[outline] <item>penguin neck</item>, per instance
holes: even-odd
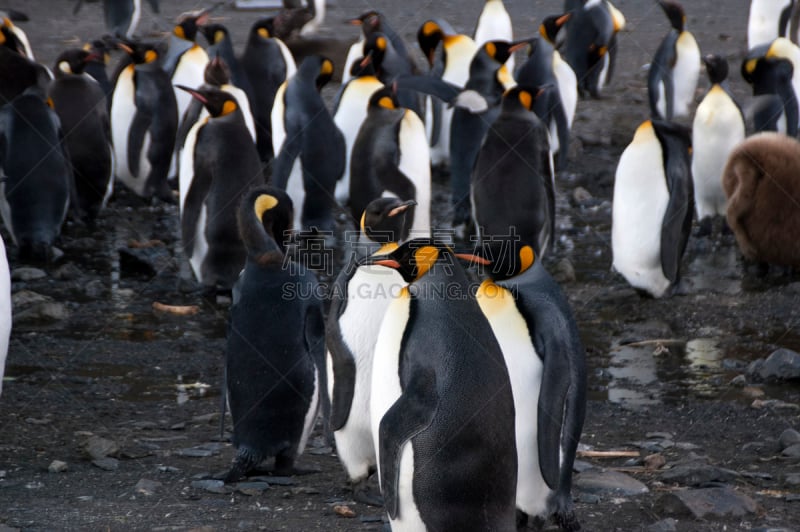
[[[276,241],[266,230],[256,217],[252,216],[247,218],[246,223],[241,224],[240,231],[243,242],[248,251],[248,255],[249,259],[263,266],[270,264],[281,264],[284,259],[284,252]]]

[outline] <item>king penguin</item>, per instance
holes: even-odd
[[[345,159],[345,143],[343,135],[336,126],[319,92],[330,79],[333,73],[333,64],[329,59],[319,56],[309,56],[304,59],[295,75],[281,85],[275,97],[271,118],[273,148],[276,154],[273,166],[272,182],[276,187],[287,190],[296,208],[295,217],[295,228],[312,229],[330,234],[334,228],[333,210],[336,184],[344,171]]]
[[[61,227],[68,209],[72,179],[69,166],[69,160],[61,140],[63,136],[57,114],[45,101],[45,95],[41,88],[32,85],[11,102],[0,108],[0,170],[6,179],[0,182],[0,214],[19,251],[20,260],[50,261],[53,256],[53,246],[61,231]]]
[[[572,68],[562,57],[560,53],[556,48],[556,41],[559,31],[570,18],[572,14],[567,14],[546,17],[542,22],[539,29],[540,34],[553,48],[552,69],[557,80],[563,108],[566,115],[567,125],[571,129],[577,105],[578,96],[577,79],[575,72]]]
[[[3,379],[9,344],[12,322],[11,284],[9,264],[7,258],[4,241],[0,235],[0,396],[2,393]],[[370,439],[370,448],[372,444]]]
[[[651,113],[654,118],[671,120],[675,117],[688,116],[697,85],[701,62],[700,51],[694,36],[685,29],[686,16],[681,5],[673,1],[659,1],[659,4],[668,16],[672,27],[670,31],[660,44],[652,61],[648,76],[648,91]]]
[[[3,81],[0,85],[0,105],[7,103],[25,91],[28,87],[37,86],[44,90],[51,80],[52,76],[48,69],[25,56],[15,43],[13,34],[8,26],[0,24],[0,76]]]
[[[33,61],[35,60],[33,52],[26,34],[21,28],[13,23],[13,20],[22,21],[27,21],[28,17],[20,12],[11,10],[13,11],[0,11],[0,19],[2,27],[7,29],[11,41],[13,41],[13,46],[20,54]],[[6,47],[11,44],[5,44]]]
[[[245,263],[245,250],[237,231],[234,205],[237,205],[245,191],[252,187],[263,183],[260,161],[242,112],[235,98],[228,93],[216,88],[195,89],[179,86],[201,102],[209,113],[208,119],[196,123],[187,136],[182,155],[179,180],[181,229],[184,251],[191,265],[196,278],[208,293],[217,290],[227,291],[231,289]]]
[[[515,499],[517,464],[515,448],[513,395],[503,353],[469,286],[468,279],[454,252],[425,238],[408,241],[388,255],[367,257],[366,264],[378,264],[398,271],[408,285],[402,287],[386,311],[375,348],[370,401],[370,412],[381,488],[391,527],[394,532],[430,530],[472,530],[515,531]]]
[[[697,214],[701,227],[701,235],[710,233],[712,218],[717,215],[725,216],[727,208],[727,201],[722,185],[722,173],[731,151],[746,137],[745,122],[741,110],[731,95],[726,80],[728,73],[728,63],[722,56],[708,55],[703,58],[711,86],[707,94],[697,108],[692,127],[693,148],[692,155],[692,173]]]
[[[477,300],[501,347],[510,376],[515,408],[515,428],[518,464],[516,506],[522,513],[541,521],[553,515],[562,530],[580,530],[571,495],[572,470],[585,416],[587,382],[585,352],[568,299],[546,270],[530,245],[522,240],[507,242],[496,240],[481,247],[488,252],[492,264],[483,270],[488,276],[477,289]]]
[[[511,18],[504,6],[503,0],[486,0],[482,10],[477,21],[474,33],[474,41],[479,46],[489,41],[498,40],[509,41],[513,41],[513,32]],[[515,62],[513,54],[508,59],[505,64],[509,71],[514,72]]]
[[[624,16],[606,0],[576,0],[565,4],[565,11],[571,11],[571,16],[568,21],[563,48],[565,59],[575,72],[579,90],[595,98],[599,97],[606,86],[610,83],[615,65],[616,45],[616,36],[625,24]]]
[[[72,169],[76,194],[71,200],[73,208],[83,220],[92,223],[105,206],[113,191],[113,179],[114,165],[110,126],[105,94],[99,83],[83,71],[93,57],[91,53],[81,49],[64,51],[56,60],[55,68],[56,78],[48,87],[48,95],[60,120],[64,141]]]
[[[248,78],[239,59],[235,53],[232,39],[228,30],[225,26],[215,23],[200,26],[200,30],[208,41],[209,45],[207,52],[208,56],[212,59],[217,56],[221,58],[227,66],[230,72],[230,83],[245,92],[252,103],[254,96],[253,91]]]
[[[342,176],[337,183],[335,195],[338,202],[343,205],[348,204],[350,192],[350,171],[352,150],[360,128],[366,118],[370,97],[378,90],[385,86],[376,76],[375,56],[371,55],[365,58],[360,58],[355,61],[351,69],[356,75],[343,85],[334,108],[334,122],[342,133],[345,141],[345,168]]]
[[[110,107],[110,119],[116,178],[142,198],[156,197],[166,202],[175,202],[167,181],[173,154],[178,124],[177,107],[172,86],[168,76],[158,64],[159,55],[155,47],[149,44],[128,42],[118,44],[129,55],[118,65]]]
[[[292,200],[281,190],[262,186],[245,193],[237,212],[239,232],[247,250],[247,259],[235,292],[240,295],[232,303],[226,354],[227,393],[234,426],[233,443],[237,449],[236,460],[224,480],[234,482],[268,458],[275,457],[274,471],[278,475],[293,474],[295,460],[303,451],[315,423],[321,402],[325,402],[326,378],[324,324],[316,277],[301,265],[287,260],[278,242],[282,240],[282,228],[291,228]],[[287,290],[312,295],[304,297],[287,297]]]
[[[368,37],[374,33],[382,33],[390,40],[393,51],[397,53],[399,57],[407,63],[408,67],[412,72],[416,72],[416,64],[408,49],[408,46],[402,37],[387,21],[385,16],[378,11],[370,10],[349,21],[352,24],[360,27],[362,31],[361,38],[351,46],[348,52],[346,62],[343,70],[342,83],[346,83],[350,79],[351,75],[349,69],[355,59],[364,55],[363,48],[364,44]]]
[[[365,256],[386,254],[397,248],[399,243],[407,239],[409,232],[406,215],[415,202],[391,198],[379,198],[369,203],[361,218],[359,238],[351,257],[336,279],[326,327],[326,341],[328,348],[329,393],[332,407],[330,425],[335,437],[337,453],[350,479],[356,499],[368,504],[381,505],[376,498],[367,492],[366,481],[376,468],[376,462],[369,410],[373,355],[381,322],[392,299],[404,279],[396,272],[382,267],[358,264]]]
[[[388,195],[395,196],[403,200],[415,200],[416,206],[407,214],[412,237],[430,237],[431,226],[430,221],[431,189],[430,178],[430,161],[424,125],[417,115],[408,109],[401,107],[396,94],[391,87],[385,87],[373,93],[369,101],[367,116],[360,129],[352,150],[350,188],[350,209],[354,219],[363,213],[371,199]]]
[[[798,106],[798,99],[792,84],[794,68],[790,60],[782,58],[775,57],[771,58],[746,59],[742,66],[742,78],[753,86],[753,93],[756,98],[752,108],[754,132],[769,131],[776,131],[793,137],[797,135],[798,130],[797,123],[800,116]]]
[[[204,82],[204,72],[209,59],[207,52],[195,42],[199,27],[206,23],[208,18],[208,10],[184,15],[174,27],[170,37],[168,50],[161,65],[170,76],[173,86],[181,85],[196,88]],[[178,112],[178,117],[182,117],[192,99],[190,95],[185,92],[175,88],[175,96]]]
[[[743,63],[742,74],[746,81],[754,84],[754,93],[761,94],[772,92],[776,94],[777,90],[769,87],[785,85],[782,81],[787,69],[781,65],[774,68],[779,58],[791,62],[791,83],[794,98],[787,97],[782,92],[779,96],[783,103],[784,114],[789,114],[786,109],[791,106],[790,100],[800,101],[800,48],[788,39],[779,37],[769,43],[757,46],[749,51]],[[759,75],[754,75],[757,66],[762,66],[766,62],[769,67]],[[768,87],[763,90],[755,91],[759,79],[766,80],[761,82]],[[786,131],[798,131],[793,124],[786,124]]]
[[[471,189],[474,219],[481,242],[489,242],[496,238],[507,236],[513,231],[525,242],[531,243],[538,256],[543,256],[552,245],[555,228],[555,202],[553,166],[550,152],[547,128],[532,111],[536,95],[520,87],[515,87],[504,94],[501,113],[491,125],[478,155],[472,176]]]
[[[748,49],[771,42],[778,37],[789,37],[787,33],[789,20],[794,0],[751,0],[749,12],[747,32],[747,41]]]
[[[679,282],[680,266],[690,232],[693,212],[693,192],[690,155],[690,132],[683,126],[649,119],[639,126],[632,141],[624,151],[617,166],[614,186],[612,216],[612,237],[613,267],[635,288],[658,298],[668,294],[668,290]]]

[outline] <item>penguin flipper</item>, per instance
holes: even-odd
[[[676,31],[671,30],[661,43],[654,56],[648,75],[648,94],[651,113],[651,117],[662,119],[671,120],[673,111],[674,90],[672,74],[672,70],[677,60],[676,46],[678,35]],[[665,108],[666,116],[662,116],[658,109],[659,95],[659,87],[661,83],[664,88]]]
[[[304,334],[306,347],[317,370],[319,378],[318,388],[320,391],[321,405],[324,423],[327,432],[328,421],[330,418],[331,408],[330,399],[327,393],[328,388],[327,381],[325,338],[325,324],[320,302],[315,300],[310,304],[306,313],[305,328]]]
[[[137,111],[131,123],[128,134],[128,149],[127,153],[128,163],[128,167],[132,175],[137,177],[146,177],[139,175],[140,169],[140,160],[146,134],[150,127],[153,118],[148,114]]]
[[[548,238],[546,242],[538,242],[539,248],[537,252],[543,254],[547,247],[552,247],[555,242],[555,233],[556,225],[555,221],[556,207],[554,177],[554,163],[550,151],[545,149],[541,154],[542,160],[543,178],[549,209],[549,219],[550,225],[548,233]]]
[[[686,247],[691,229],[692,214],[694,210],[694,203],[693,186],[688,149],[689,141],[686,145],[675,143],[671,149],[666,150],[664,165],[669,197],[667,208],[662,221],[660,250],[661,254],[661,265],[665,277],[673,284],[678,281],[681,260]],[[657,134],[661,137],[659,130],[668,127],[673,131],[666,131],[670,136],[679,135],[681,126],[669,124],[659,124],[656,128]]]
[[[326,332],[326,344],[332,360],[333,376],[334,380],[329,423],[330,430],[335,431],[340,430],[348,420],[355,389],[356,373],[356,367],[355,358],[344,342],[339,324],[339,318],[343,312],[344,304],[347,300],[347,277],[357,266],[351,261],[348,266],[342,271],[336,281],[328,317]]]
[[[431,132],[430,145],[434,146],[438,143],[441,132],[443,115],[442,102],[433,99],[430,101],[431,105],[431,113],[432,117]]]
[[[286,137],[278,152],[273,159],[272,168],[272,185],[285,191],[295,161],[300,154],[302,149],[302,132],[298,129],[293,128],[290,131],[290,123],[287,119],[286,124]],[[302,209],[303,205],[295,205],[294,209]]]
[[[436,97],[446,103],[453,103],[462,91],[462,88],[456,85],[434,77],[425,75],[402,75],[395,78],[395,83],[398,89],[409,89]]]
[[[412,438],[427,428],[431,423],[436,412],[439,397],[436,387],[436,377],[433,368],[418,367],[411,376],[400,397],[384,415],[380,422],[379,429],[380,483],[384,497],[384,504],[390,518],[395,519],[399,513],[398,503],[399,471],[403,446]]]
[[[187,258],[192,256],[195,240],[197,237],[198,222],[202,209],[210,190],[212,182],[212,177],[210,172],[201,170],[208,167],[198,160],[199,153],[196,152],[194,174],[183,204],[181,212],[181,230],[184,252]],[[199,146],[201,137],[203,133],[202,127],[198,133],[197,145]]]
[[[192,98],[181,119],[179,128],[177,133],[175,145],[178,149],[182,150],[188,133],[198,120],[203,109],[203,105],[199,100]]]

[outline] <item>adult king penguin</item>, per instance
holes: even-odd
[[[580,526],[575,515],[571,492],[573,464],[585,417],[586,399],[586,380],[585,351],[567,298],[545,269],[531,246],[522,240],[506,241],[500,239],[482,245],[492,263],[484,270],[488,276],[477,290],[477,300],[501,347],[510,376],[515,408],[515,424],[518,465],[516,504],[518,509],[528,516],[544,521],[553,514],[562,530],[579,530]]]
[[[366,262],[396,269],[410,286],[403,287],[390,305],[383,320],[375,349],[370,402],[370,413],[384,503],[393,531],[452,530],[474,530],[515,531],[515,498],[517,463],[515,448],[513,395],[502,352],[470,289],[466,275],[453,252],[426,239],[408,241],[389,255],[369,257]],[[461,297],[444,297],[457,292]]]
[[[706,66],[711,88],[697,108],[692,129],[693,146],[692,157],[692,173],[697,216],[700,223],[700,234],[709,234],[711,230],[712,218],[717,215],[725,216],[727,208],[727,201],[722,185],[722,173],[731,152],[746,136],[746,129],[743,115],[729,91],[726,80],[728,73],[728,63],[722,56],[708,55],[703,58]]]
[[[431,201],[430,162],[424,124],[413,111],[400,107],[396,92],[390,87],[384,87],[373,94],[369,101],[367,117],[361,127],[353,147],[351,163],[350,194],[350,209],[355,220],[364,212],[371,199],[391,194],[403,200],[415,200],[416,206],[407,213],[412,237],[430,237],[430,205]]]
[[[388,254],[408,237],[409,231],[406,215],[415,202],[391,198],[379,198],[370,202],[362,216],[359,239],[349,261],[336,279],[326,329],[329,393],[332,405],[330,428],[334,431],[337,453],[350,479],[356,499],[367,504],[382,505],[378,498],[367,491],[366,482],[377,466],[369,411],[373,356],[381,323],[388,307],[404,280],[398,273],[379,266],[359,264],[365,256]]]
[[[180,198],[181,229],[184,251],[198,280],[207,291],[231,290],[245,262],[245,251],[237,229],[234,209],[247,189],[263,183],[260,161],[242,112],[235,98],[228,93],[216,88],[196,89],[178,86],[202,102],[210,116],[208,120],[197,122],[187,136],[182,155],[179,186]]]
[[[235,53],[232,39],[228,30],[225,26],[215,23],[202,25],[199,30],[205,37],[209,44],[207,51],[208,56],[212,59],[218,56],[222,59],[227,66],[230,72],[230,83],[245,92],[252,103],[254,96],[248,77],[242,66],[241,62]]]
[[[693,192],[690,162],[690,133],[683,126],[649,119],[639,126],[632,141],[622,154],[616,170],[612,214],[612,236],[613,266],[635,288],[658,298],[664,296],[679,280],[681,260],[690,234],[693,206]]]
[[[170,76],[173,86],[181,85],[196,88],[204,82],[204,72],[209,59],[206,51],[196,43],[198,28],[208,20],[208,11],[204,10],[199,12],[183,15],[173,29],[170,35],[169,46],[162,63],[163,68]],[[182,117],[192,99],[190,95],[185,92],[175,88],[175,96],[178,112],[178,117]]]
[[[167,181],[174,148],[178,123],[177,108],[173,90],[168,76],[158,64],[159,55],[155,47],[149,44],[128,42],[118,44],[129,55],[118,66],[110,108],[110,118],[115,164],[115,176],[138,195],[145,198],[157,197],[166,202],[175,202]]]
[[[59,118],[64,136],[64,141],[71,165],[75,186],[75,195],[71,200],[73,208],[83,220],[92,223],[105,206],[113,191],[113,151],[109,119],[105,95],[99,83],[83,72],[87,64],[94,57],[91,53],[81,49],[73,49],[61,53],[55,63],[55,79],[48,88],[48,95]]]
[[[11,285],[9,264],[7,258],[4,242],[0,235],[0,396],[2,393],[3,379],[9,344],[10,335],[12,327]]]
[[[557,81],[558,88],[566,117],[568,128],[571,128],[575,113],[578,99],[577,78],[573,69],[562,57],[556,47],[557,34],[571,16],[568,12],[567,14],[546,17],[542,22],[539,29],[540,34],[553,48],[552,69]]]
[[[392,49],[408,64],[408,69],[416,73],[416,64],[408,49],[407,45],[400,34],[392,28],[382,13],[373,10],[370,10],[349,21],[352,24],[360,27],[362,31],[361,38],[351,46],[348,52],[341,83],[345,83],[350,79],[351,75],[349,69],[355,59],[364,55],[363,46],[366,40],[374,33],[382,33],[390,40]],[[407,70],[404,66],[403,70]]]
[[[330,60],[319,56],[309,56],[303,62],[294,76],[282,84],[276,95],[271,118],[273,147],[276,154],[273,166],[272,182],[276,187],[287,190],[295,206],[295,228],[315,228],[320,232],[330,232],[334,230],[333,208],[336,184],[344,171],[345,159],[345,144],[343,135],[336,126],[321,96],[319,91],[331,78],[334,66]]]
[[[756,130],[776,129],[772,123],[767,127],[759,127],[774,120],[768,120],[770,116],[783,116],[784,120],[783,125],[777,129],[795,137],[797,130],[796,119],[800,119],[800,115],[795,114],[797,104],[800,100],[800,48],[787,39],[780,36],[770,43],[757,46],[749,51],[743,63],[742,70],[742,75],[745,80],[753,85],[755,95],[771,94],[777,95],[764,113],[760,113],[756,109]],[[787,91],[785,77],[790,76],[791,94]],[[791,69],[786,65],[781,64],[780,59],[791,63]],[[793,119],[788,120],[791,114]]]
[[[284,229],[291,228],[292,200],[281,190],[262,186],[251,190],[244,196],[237,214],[239,229],[247,250],[247,260],[235,291],[239,296],[232,303],[226,355],[226,371],[227,391],[234,427],[233,442],[237,449],[235,462],[225,478],[226,482],[236,481],[266,459],[274,456],[276,475],[292,474],[296,457],[302,453],[315,422],[327,383],[326,378],[324,324],[316,277],[299,264],[287,262],[278,240],[282,240]],[[295,297],[287,297],[287,290],[297,290]],[[312,296],[299,297],[301,293]]]
[[[571,12],[566,30],[567,34],[563,45],[564,57],[576,74],[579,90],[595,98],[599,97],[605,87],[610,83],[615,65],[616,49],[616,35],[624,25],[624,16],[606,0],[576,0],[565,4],[565,11]]]
[[[473,212],[478,233],[482,242],[490,242],[494,239],[516,234],[525,242],[530,242],[538,256],[543,256],[552,245],[555,226],[555,203],[553,166],[550,153],[547,128],[532,111],[536,95],[518,86],[505,92],[500,115],[492,124],[478,155],[472,175],[471,188]]]
[[[477,21],[474,36],[475,43],[479,46],[489,41],[498,40],[513,41],[513,30],[510,16],[504,6],[503,0],[486,0],[480,15]],[[515,64],[513,53],[508,59],[505,64],[509,71],[513,73]]]
[[[651,113],[654,118],[671,120],[675,117],[688,116],[693,102],[701,64],[700,51],[694,36],[685,29],[686,16],[681,5],[673,1],[658,1],[660,5],[669,18],[672,28],[662,41],[652,61],[648,76],[648,91]]]
[[[61,141],[63,137],[57,115],[47,103],[43,91],[34,85],[0,109],[0,170],[6,179],[0,182],[0,214],[14,242],[18,246],[20,260],[50,261],[53,256],[53,246],[60,233],[69,205],[72,177],[70,173],[68,156]]]

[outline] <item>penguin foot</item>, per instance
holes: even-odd
[[[575,532],[581,530],[580,524],[573,510],[564,512],[556,513],[555,520],[558,525],[563,531],[570,532]]]
[[[713,224],[713,219],[710,217],[706,217],[699,221],[695,236],[700,237],[707,237],[712,234]]]
[[[262,461],[261,457],[255,452],[245,446],[239,448],[233,465],[223,480],[226,484],[235,482],[249,473]]]
[[[517,509],[516,512],[516,530],[522,530],[526,528],[529,518],[528,514],[527,514],[521,510]]]
[[[364,479],[353,484],[352,488],[353,494],[353,500],[374,507],[382,507],[384,503],[382,495],[369,487],[367,483],[369,477]]]

